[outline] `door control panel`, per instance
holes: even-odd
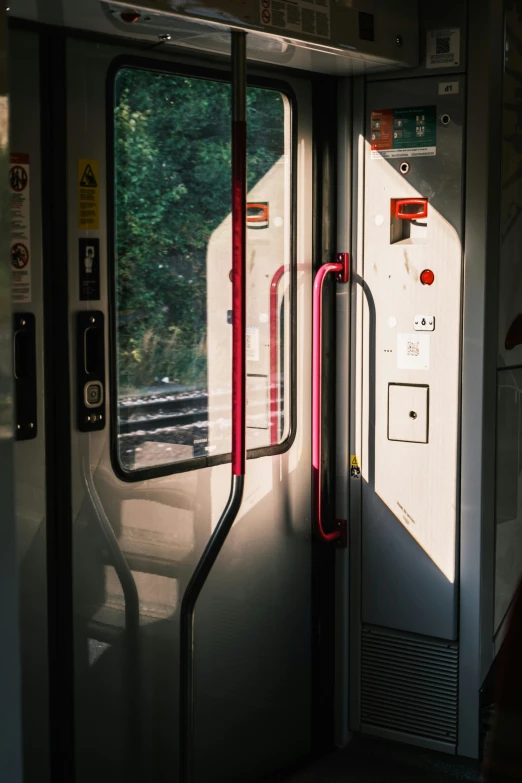
[[[414,315],[414,331],[434,331],[435,327],[435,317],[432,315]]]
[[[78,429],[83,432],[102,430],[105,426],[105,350],[104,327],[104,314],[100,311],[81,311],[77,317],[77,415]]]

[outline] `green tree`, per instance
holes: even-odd
[[[154,383],[154,379],[166,376],[174,382],[206,388],[206,251],[210,236],[231,211],[231,139],[230,84],[191,77],[126,68],[120,71],[116,80],[114,122],[115,149],[116,249],[120,390],[131,391]],[[284,105],[280,92],[249,87],[247,98],[249,136],[248,153],[248,183],[249,189],[266,174],[284,152]]]

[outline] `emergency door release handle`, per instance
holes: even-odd
[[[322,301],[324,280],[329,273],[335,273],[337,282],[342,283],[348,282],[349,276],[349,253],[336,253],[336,262],[323,264],[319,269],[314,280],[313,295],[313,327],[312,350],[312,466],[315,506],[314,522],[317,534],[325,542],[337,542],[341,547],[346,547],[346,520],[336,520],[336,529],[330,532],[324,531],[322,515],[322,473],[321,469],[322,453]]]
[[[415,220],[425,218],[428,216],[428,199],[424,198],[407,198],[405,199],[398,199],[395,203],[395,217],[397,218],[409,220]],[[415,210],[405,211],[405,208],[410,207],[415,207],[416,205],[419,209]]]

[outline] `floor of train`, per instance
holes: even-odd
[[[356,736],[348,748],[331,754],[300,771],[280,779],[282,783],[339,783],[442,783],[448,781],[469,781],[479,783],[481,779],[479,763],[445,754],[392,742]]]

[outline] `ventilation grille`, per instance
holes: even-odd
[[[363,724],[401,732],[448,743],[456,743],[457,727],[458,644],[374,627],[364,627],[362,634],[362,669],[361,720]]]
[[[362,40],[369,41],[373,42],[375,40],[374,21],[374,15],[370,13],[363,12],[359,12],[359,38]]]

